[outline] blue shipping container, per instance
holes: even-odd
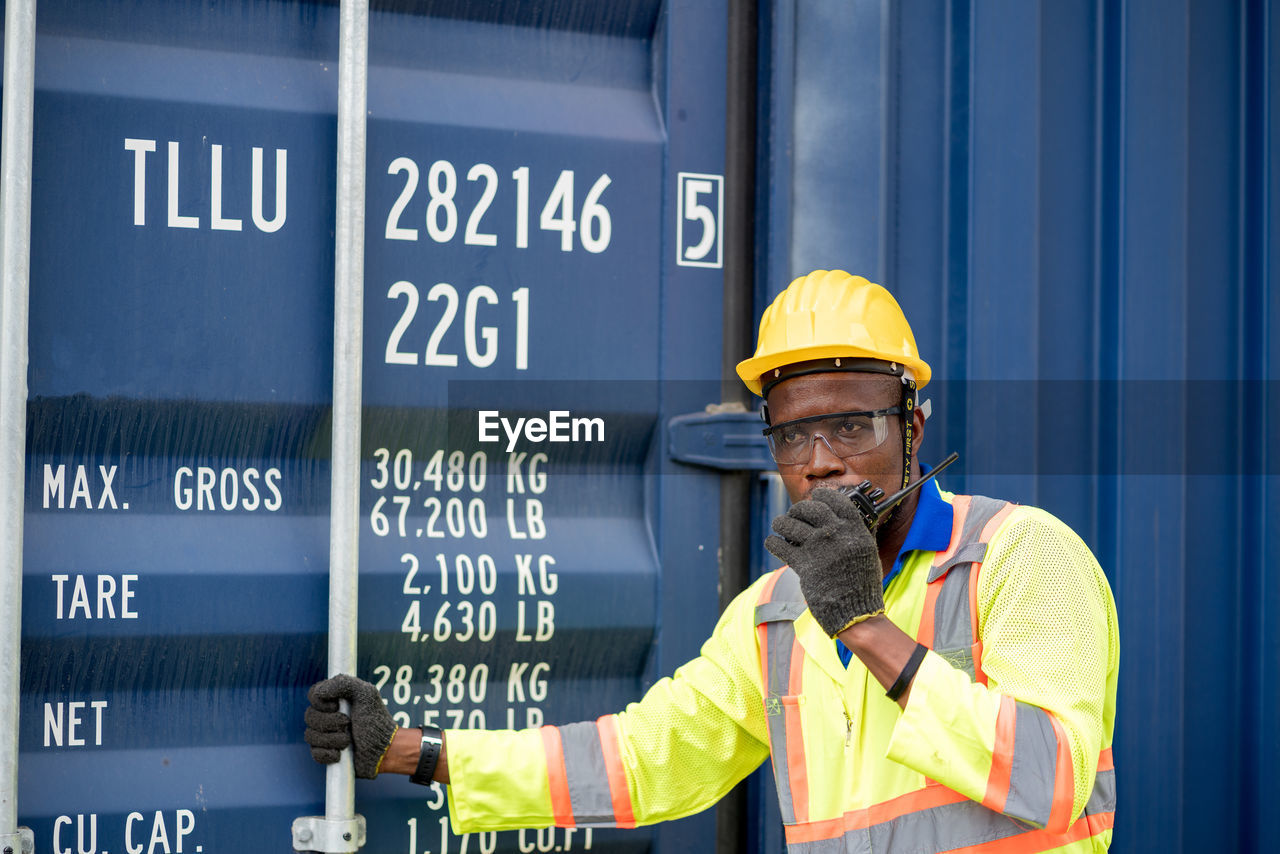
[[[884,283],[902,302],[935,377],[923,460],[961,452],[944,486],[1041,505],[1065,520],[1091,545],[1112,582],[1121,621],[1122,669],[1114,752],[1120,788],[1113,852],[1280,851],[1266,812],[1280,755],[1280,597],[1267,569],[1278,556],[1276,431],[1278,426],[1280,193],[1280,16],[1271,0],[945,1],[386,0],[370,12],[358,665],[403,724],[498,728],[578,721],[619,709],[696,652],[715,623],[732,528],[742,528],[753,576],[775,566],[759,544],[785,499],[767,474],[722,519],[722,468],[762,470],[761,456],[734,445],[739,415],[700,415],[722,399],[721,367],[748,354],[731,331],[735,299],[755,319],[790,279],[816,268],[845,268]],[[333,389],[338,4],[300,0],[43,0],[37,21],[18,792],[18,813],[42,852],[289,851],[291,821],[323,812],[324,775],[300,741],[306,687],[325,674]],[[442,794],[385,778],[356,787],[371,852],[639,851],[786,850],[767,763],[734,808],[648,829],[452,834]],[[509,439],[501,418],[543,418],[579,442]],[[754,175],[731,171],[743,142],[753,145]],[[753,210],[754,241],[732,232],[733,217]]]

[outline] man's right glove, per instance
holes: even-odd
[[[353,762],[356,776],[365,779],[376,778],[385,754],[398,727],[374,685],[351,676],[343,674],[315,683],[308,692],[310,704],[305,713],[305,740],[310,747],[313,759],[323,765],[338,762],[340,751],[348,746],[353,746]],[[350,702],[350,716],[339,711],[339,698]]]
[[[861,620],[884,612],[882,569],[876,541],[856,507],[847,496],[826,487],[812,491],[810,498],[795,503],[786,514],[776,517],[771,525],[776,533],[766,538],[764,546],[797,573],[805,600],[818,624],[832,637]]]

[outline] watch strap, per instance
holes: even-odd
[[[439,727],[425,726],[422,731],[419,760],[416,770],[410,777],[411,782],[421,785],[431,785],[434,774],[443,747],[443,732]]]
[[[894,683],[886,693],[887,697],[894,702],[898,700],[910,684],[929,649],[925,645],[918,643],[913,651],[906,664]]]

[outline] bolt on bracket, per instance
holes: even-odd
[[[0,854],[34,854],[35,848],[33,831],[26,827],[18,827],[15,833],[0,835]]]
[[[338,820],[328,819],[322,816],[306,816],[295,819],[292,825],[293,850],[301,852],[324,852],[324,854],[354,854],[366,843],[366,822],[364,816],[356,815],[352,820]]]

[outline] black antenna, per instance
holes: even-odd
[[[952,463],[958,459],[958,453],[953,452],[926,475],[903,489],[885,499],[883,490],[873,487],[869,480],[865,480],[856,487],[842,487],[836,490],[850,498],[864,518],[868,527],[872,532],[884,520],[893,508]]]

